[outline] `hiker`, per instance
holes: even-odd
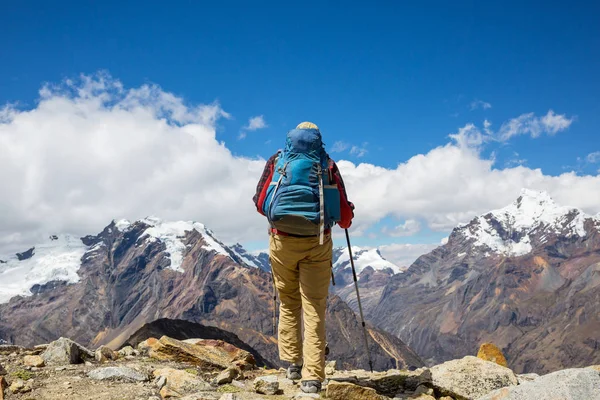
[[[331,228],[336,224],[343,228],[350,228],[354,214],[354,205],[348,201],[343,181],[337,166],[325,151],[319,128],[311,122],[303,122],[287,134],[285,150],[276,152],[267,162],[253,199],[259,213],[267,217],[269,223],[270,247],[270,259],[274,283],[280,299],[280,310],[278,336],[280,360],[291,363],[287,370],[287,378],[301,381],[301,391],[308,393],[318,393],[325,378],[325,350],[326,346],[325,323],[326,304],[332,268],[332,249]],[[304,342],[302,342],[302,320],[304,324]]]

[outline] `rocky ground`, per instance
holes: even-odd
[[[429,368],[421,368],[414,371],[398,370],[371,373],[363,370],[336,371],[334,361],[328,362],[325,386],[320,394],[307,395],[300,392],[299,383],[286,379],[284,369],[272,370],[257,367],[253,354],[220,340],[189,339],[182,341],[163,336],[159,339],[151,338],[140,343],[136,349],[126,347],[116,352],[106,347],[100,347],[93,352],[66,338],[62,338],[52,343],[31,348],[0,344],[0,400],[44,400],[48,399],[99,400],[160,400],[168,398],[190,400],[308,399],[321,398],[337,400],[464,400],[468,399],[497,400],[520,400],[524,399],[547,400],[589,400],[600,399],[600,366],[558,371],[541,377],[534,374],[517,375],[507,367],[503,355],[492,345],[487,344],[481,348],[478,357],[469,356]]]

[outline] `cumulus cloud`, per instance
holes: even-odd
[[[419,221],[413,219],[409,219],[402,224],[398,225],[392,229],[385,227],[382,230],[383,233],[390,236],[395,237],[412,236],[417,233],[421,231],[421,225]]]
[[[264,223],[254,209],[251,199],[258,178],[264,165],[264,160],[232,156],[225,144],[216,140],[215,125],[218,120],[230,116],[217,104],[192,106],[155,85],[144,85],[138,88],[125,89],[121,83],[104,73],[41,88],[38,104],[31,110],[4,109],[0,126],[0,185],[0,249],[22,250],[49,233],[68,232],[80,235],[98,232],[114,218],[138,219],[152,214],[167,219],[191,219],[204,222],[222,236],[230,240],[244,240],[262,231]]]
[[[208,224],[224,242],[249,241],[265,236],[265,220],[255,210],[251,199],[266,160],[234,156],[223,142],[217,140],[215,127],[220,119],[230,117],[218,104],[192,105],[155,85],[127,88],[109,76],[101,74],[42,87],[36,107],[25,110],[9,105],[1,108],[0,123],[0,255],[7,249],[22,251],[49,233],[64,232],[82,235],[98,232],[114,218],[136,219],[151,215],[172,220],[195,220]],[[541,170],[524,167],[498,168],[493,158],[482,157],[481,149],[491,136],[468,124],[452,135],[448,143],[412,157],[391,169],[367,163],[356,164],[346,160],[338,161],[350,199],[356,206],[353,235],[367,234],[369,228],[389,215],[402,221],[415,220],[432,229],[446,232],[459,223],[468,222],[474,216],[506,205],[517,198],[522,187],[547,191],[561,204],[580,207],[593,214],[600,212],[597,194],[600,190],[600,177],[569,172],[558,176],[545,175]],[[541,125],[566,126],[553,118],[538,118]]]
[[[390,245],[384,245],[379,247],[382,256],[391,262],[401,267],[408,267],[420,256],[429,252],[439,246],[439,244],[392,244]]]
[[[473,100],[475,101],[471,102],[470,107],[471,111],[473,111],[481,108],[482,109],[488,109],[492,108],[492,105],[490,103],[480,100]]]
[[[250,131],[254,131],[268,127],[263,115],[252,117],[251,117],[245,129]]]
[[[569,118],[564,115],[557,115],[550,109],[547,114],[540,118],[531,113],[524,114],[503,124],[498,132],[498,136],[501,141],[506,141],[517,135],[529,135],[533,138],[537,138],[543,134],[553,135],[568,128],[574,120],[574,118]]]

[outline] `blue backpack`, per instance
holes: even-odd
[[[315,129],[293,129],[287,135],[285,148],[278,156],[275,162],[273,177],[270,183],[263,206],[263,211],[272,227],[280,231],[299,236],[320,236],[320,243],[323,244],[324,230],[333,227],[341,218],[340,199],[340,194],[329,168],[329,158],[324,149],[320,132]]]

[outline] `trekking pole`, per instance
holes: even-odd
[[[366,325],[364,319],[362,307],[360,297],[357,278],[354,263],[350,240],[349,236],[348,229],[345,229],[346,238],[348,247],[353,276],[357,297],[360,316],[363,329],[364,338],[366,351],[367,351],[368,360],[371,373],[373,372],[373,366],[368,345],[367,332]]]
[[[275,281],[273,272],[271,266],[271,271],[273,286],[273,311],[272,320],[273,332],[273,336],[277,336],[276,329],[276,299],[277,295]]]

